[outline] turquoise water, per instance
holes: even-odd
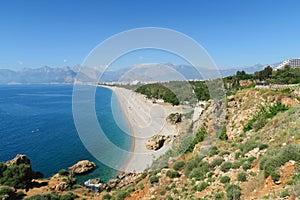
[[[90,178],[94,178],[99,177],[105,181],[115,176],[116,170],[110,168],[102,164],[93,157],[86,149],[82,143],[77,133],[74,123],[72,113],[72,85],[0,85],[0,161],[6,161],[13,158],[17,154],[26,154],[31,160],[32,167],[36,171],[41,171],[45,177],[49,177],[61,169],[69,167],[80,160],[87,159],[95,162],[98,167],[90,173],[77,177],[80,182]],[[100,124],[104,131],[106,136],[115,144],[123,149],[128,150],[131,145],[131,138],[127,135],[118,127],[113,118],[111,105],[115,106],[116,110],[120,109],[116,98],[112,98],[114,94],[109,89],[97,87],[95,110]],[[123,116],[120,113],[118,121],[126,124]],[[101,149],[101,146],[97,148],[104,154],[110,149]],[[120,160],[120,164],[125,161]]]

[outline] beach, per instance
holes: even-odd
[[[164,103],[160,104],[154,103],[143,95],[124,88],[116,87],[111,87],[103,86],[112,90],[116,96],[120,105],[124,117],[125,117],[130,130],[130,133],[132,137],[132,143],[130,155],[128,160],[123,166],[122,171],[129,172],[141,172],[150,167],[154,159],[165,153],[170,147],[171,143],[167,145],[156,151],[152,150],[148,150],[145,145],[148,140],[155,135],[177,135],[178,131],[176,125],[165,122],[167,117],[170,113],[180,112],[181,108]]]

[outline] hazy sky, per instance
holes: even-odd
[[[180,0],[121,0],[117,1],[109,0],[105,1],[101,0],[3,0],[0,4],[0,68],[20,69],[24,67],[38,67],[46,65],[53,67],[80,64],[92,49],[106,38],[125,30],[143,27],[161,27],[173,29],[183,33],[193,38],[206,49],[218,66],[242,66],[253,65],[258,63],[269,64],[293,57],[300,57],[300,28],[299,24],[300,18],[300,0],[294,0]],[[155,56],[153,54],[148,57],[139,55],[136,60],[142,62],[152,62]],[[158,56],[155,62],[165,62],[173,57]]]

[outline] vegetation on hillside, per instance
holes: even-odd
[[[275,104],[268,106],[261,106],[259,111],[250,119],[244,128],[244,130],[245,132],[250,130],[253,129],[256,131],[260,129],[267,123],[267,119],[274,117],[277,113],[282,112],[288,110],[288,108],[287,106],[280,103],[281,102],[276,102]]]
[[[29,164],[24,164],[7,166],[5,163],[0,163],[0,184],[10,186],[17,188],[22,188],[22,189],[26,188],[28,189],[31,185],[31,183],[32,179],[36,177],[37,173],[33,172]]]
[[[150,84],[144,85],[136,89],[136,92],[146,95],[149,99],[155,98],[156,99],[162,99],[166,102],[170,103],[173,105],[179,105],[179,101],[175,94],[167,87],[163,85],[158,83],[153,83],[155,84]]]

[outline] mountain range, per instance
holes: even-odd
[[[71,67],[50,67],[46,66],[38,68],[24,68],[18,71],[14,71],[9,69],[0,69],[0,84],[38,84],[61,83],[72,83],[76,80],[84,82],[116,82],[121,81],[126,82],[139,81],[144,82],[159,81],[182,80],[198,79],[199,80],[214,77],[223,77],[235,74],[238,70],[242,71],[243,70],[248,73],[253,73],[256,71],[262,70],[266,65],[258,64],[257,65],[239,68],[222,68],[218,70],[215,69],[201,68],[201,75],[196,69],[190,65],[166,63],[167,64],[137,64],[129,67],[125,67],[118,69],[109,69],[107,70],[103,67],[82,67],[78,65]],[[280,63],[269,65],[275,69]]]

